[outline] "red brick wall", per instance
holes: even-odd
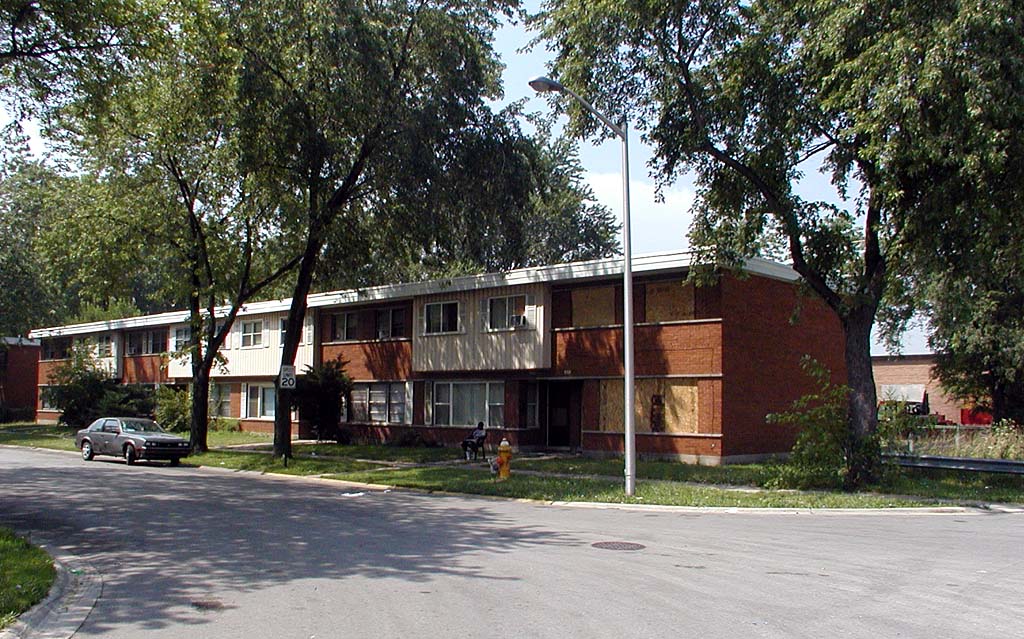
[[[716,458],[720,456],[721,438],[714,436],[693,436],[638,433],[636,437],[637,453],[661,457],[684,456],[696,456]],[[623,449],[623,435],[619,433],[606,433],[584,432],[583,437],[583,448],[588,451],[615,453],[621,453]]]
[[[326,362],[340,357],[345,362],[345,372],[354,380],[406,380],[412,376],[412,358],[411,341],[368,341],[363,342],[327,345],[322,346],[321,361]]]
[[[122,381],[127,384],[142,383],[146,384],[165,383],[170,381],[161,355],[141,355],[139,356],[127,356],[123,358],[123,370]]]
[[[10,408],[22,408],[33,409],[37,407],[38,391],[38,371],[40,347],[35,345],[7,345],[6,350],[6,369],[0,372],[0,384],[3,388],[4,405]]]
[[[938,380],[933,374],[934,355],[913,355],[900,357],[874,357],[872,363],[878,401],[884,400],[881,388],[883,384],[923,384],[928,395],[930,413],[942,415],[947,419],[956,422],[960,422],[960,409],[965,405],[954,398],[946,394]]]
[[[722,327],[720,321],[711,320],[700,323],[634,327],[634,355],[636,375],[650,375],[717,374],[722,372]],[[576,376],[622,376],[622,328],[593,328],[558,332],[554,334],[552,368],[554,373]]]
[[[64,360],[48,360],[38,362],[38,385],[42,386],[50,384],[50,375],[62,364]]]
[[[807,353],[830,369],[837,381],[845,380],[845,365],[843,355],[843,334],[839,320],[818,298],[798,294],[798,285],[757,276],[741,279],[725,275],[721,281],[723,318],[722,335],[724,345],[722,403],[723,454],[727,456],[787,452],[791,447],[796,434],[789,428],[765,424],[766,414],[787,409],[794,400],[814,390],[812,383],[799,366],[801,358]],[[799,303],[800,311],[795,324],[790,322]]]

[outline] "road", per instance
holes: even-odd
[[[85,462],[66,453],[0,447],[0,523],[57,546],[95,567],[102,576],[102,595],[75,637],[275,638],[414,637],[788,637],[1024,637],[1024,514],[775,513],[771,514],[583,508],[478,498],[361,490],[327,481],[153,465],[126,466],[120,460]],[[646,546],[634,551],[600,549],[592,543],[621,540]]]

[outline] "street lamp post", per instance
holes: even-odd
[[[529,81],[529,85],[537,92],[558,92],[567,94],[573,98],[611,130],[622,140],[623,212],[623,248],[624,252],[623,281],[624,306],[623,313],[624,383],[624,418],[625,494],[632,497],[635,492],[635,462],[634,385],[635,374],[634,368],[632,270],[631,258],[629,174],[628,151],[628,137],[624,120],[622,126],[617,125],[580,96],[556,81],[542,75]]]

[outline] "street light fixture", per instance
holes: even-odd
[[[636,475],[635,470],[636,453],[635,445],[634,402],[634,383],[635,377],[634,366],[632,273],[631,262],[629,174],[628,151],[628,137],[625,127],[625,120],[621,126],[617,125],[580,96],[558,82],[543,76],[539,76],[529,81],[529,85],[536,91],[541,93],[554,92],[565,93],[573,98],[611,130],[622,140],[623,212],[623,248],[624,252],[623,283],[624,304],[623,315],[624,379],[625,495],[634,496]]]

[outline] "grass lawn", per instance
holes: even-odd
[[[376,460],[390,462],[400,462],[421,464],[456,460],[461,459],[461,449],[432,447],[408,447],[389,445],[339,445],[335,443],[306,443],[301,444],[293,444],[293,455],[311,455]]]
[[[10,423],[8,424],[0,424],[0,444],[6,444],[65,450],[75,450],[74,434],[77,431],[60,425],[48,424],[22,423]]]
[[[731,465],[717,466],[702,466],[662,461],[638,461],[636,473],[639,479],[649,479],[743,486],[760,486],[773,476],[773,466],[768,464]],[[514,460],[514,468],[561,474],[586,475],[595,475],[613,477],[622,477],[624,472],[623,460],[619,459],[595,459],[579,457],[574,458],[539,459],[533,460],[527,458]]]
[[[383,467],[382,465],[369,462],[357,461],[353,459],[317,459],[309,457],[298,457],[291,459],[285,467],[281,460],[271,455],[259,453],[213,451],[199,455],[194,455],[183,459],[183,465],[217,467],[273,473],[306,476],[332,473],[363,472]]]
[[[62,425],[27,423],[0,424],[0,444],[7,444],[63,450],[76,450],[74,439],[77,429],[67,427]],[[213,447],[250,443],[262,443],[273,441],[270,435],[233,431],[208,431],[208,446]],[[176,433],[187,439],[188,433]]]
[[[56,575],[52,561],[47,553],[23,539],[14,535],[12,531],[6,528],[0,528],[0,608],[0,629],[12,624],[18,616],[40,601],[47,595]]]
[[[462,467],[431,467],[387,470],[370,473],[352,472],[329,476],[334,479],[387,484],[428,490],[556,501],[577,501],[702,506],[822,508],[873,508],[921,506],[938,503],[932,499],[907,500],[868,493],[849,494],[841,493],[810,493],[786,491],[731,490],[670,482],[638,483],[636,498],[627,498],[623,493],[622,482],[610,479],[549,477],[532,475],[514,475],[506,482],[496,482],[487,470]]]

